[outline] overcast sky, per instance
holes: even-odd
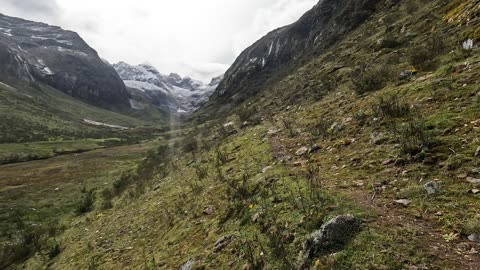
[[[76,31],[104,58],[110,62],[124,61],[133,64],[148,62],[154,65],[163,73],[176,72],[180,74],[207,81],[212,77],[221,74],[230,66],[241,51],[273,29],[294,22],[304,13],[316,4],[319,0],[0,0],[0,13],[60,26],[65,29]]]

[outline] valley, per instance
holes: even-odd
[[[0,15],[0,33],[0,60],[0,81],[0,197],[0,269],[160,269],[325,270],[329,269],[388,270],[415,270],[480,269],[480,25],[480,2],[476,0],[428,1],[399,0],[321,0],[295,23],[273,30],[244,50],[225,73],[207,83],[173,73],[163,75],[151,64],[130,65],[125,62],[109,65],[76,34],[59,28]],[[27,35],[41,30],[40,39]],[[29,50],[20,49],[28,43]]]

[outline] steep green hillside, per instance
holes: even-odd
[[[14,85],[0,83],[0,112],[2,116],[0,123],[0,143],[43,141],[63,139],[99,138],[114,137],[130,137],[133,133],[120,127],[132,128],[153,124],[160,127],[170,119],[160,111],[152,111],[148,121],[140,120],[144,115],[132,115],[131,117],[90,105],[66,95],[59,91],[40,84],[26,84],[18,83]],[[98,126],[98,122],[119,127]],[[87,123],[86,119],[94,122]]]
[[[166,142],[131,169],[101,191],[84,196],[100,204],[111,203],[112,208],[91,207],[71,223],[65,224],[64,232],[49,234],[27,226],[12,235],[0,253],[5,259],[17,255],[11,268],[40,269],[252,269],[478,269],[480,265],[480,170],[480,72],[478,0],[432,1],[372,1],[353,0],[343,1],[340,9],[328,9],[320,3],[315,9],[348,21],[361,15],[360,23],[317,53],[307,50],[295,59],[261,74],[268,78],[256,85],[257,72],[241,73],[244,88],[241,84],[225,90],[228,95],[213,101],[180,130],[165,135]],[[371,6],[367,15],[358,13],[358,7]],[[30,257],[22,256],[22,246],[27,246]]]

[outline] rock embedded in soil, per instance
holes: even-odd
[[[426,190],[428,195],[432,195],[438,193],[440,190],[439,184],[436,182],[430,181],[423,186],[425,190]]]
[[[394,200],[394,203],[398,205],[403,205],[401,206],[407,207],[410,203],[411,202],[407,199],[401,199],[397,200]]]
[[[193,269],[193,268],[195,264],[195,260],[191,258],[192,259],[190,259],[179,267],[178,269],[181,270],[189,270]]]
[[[204,208],[203,213],[203,214],[207,215],[211,215],[213,213],[213,209],[212,207],[208,207],[208,206]]]
[[[471,177],[468,177],[467,176],[466,181],[473,184],[480,184],[480,179],[475,178]]]
[[[305,155],[308,151],[308,148],[306,147],[302,147],[298,149],[295,153],[297,156],[301,156]]]
[[[221,251],[232,242],[234,237],[231,235],[227,236],[223,236],[216,241],[214,245],[214,253],[218,253]]]
[[[303,243],[303,249],[299,257],[299,261],[300,269],[308,269],[311,260],[316,257],[320,257],[343,249],[346,244],[361,230],[361,221],[352,215],[342,215],[334,218],[323,224],[320,229],[310,234]]]
[[[473,242],[480,242],[480,235],[479,235],[475,233],[473,234],[472,234],[468,236],[468,240],[472,241]]]
[[[317,144],[313,144],[315,145],[312,145],[308,152],[311,153],[312,153],[316,152],[320,150],[320,148]]]

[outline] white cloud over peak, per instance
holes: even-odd
[[[316,4],[318,0],[176,0],[134,0],[84,0],[80,1],[64,0],[0,0],[1,13],[60,26],[65,29],[76,31],[104,58],[111,62],[124,61],[133,64],[149,61],[163,73],[174,72],[207,81],[212,77],[223,73],[233,62],[240,52],[271,30],[294,22],[304,13]]]

